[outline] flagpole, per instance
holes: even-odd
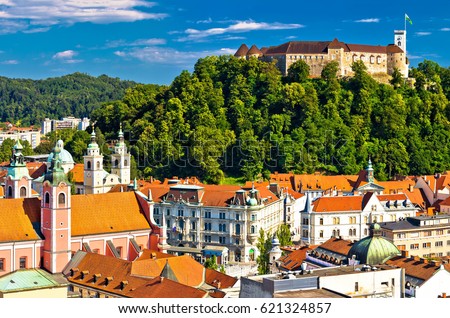
[[[406,14],[405,12],[404,19],[404,28],[406,34]]]

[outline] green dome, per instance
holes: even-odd
[[[61,161],[63,164],[66,163],[73,164],[74,162],[72,155],[68,151],[64,149],[64,145],[62,140],[58,140],[55,147],[59,148],[59,157]],[[47,162],[51,163],[53,161],[54,153],[55,152],[53,152],[49,154],[49,155]]]
[[[401,254],[397,247],[394,244],[380,236],[376,235],[372,235],[364,238],[354,244],[347,255],[350,259],[354,254],[357,260],[359,260],[361,264],[375,265],[384,263],[388,260],[393,257]],[[377,223],[374,227],[375,230],[377,225],[379,229],[379,226]]]

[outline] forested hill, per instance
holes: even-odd
[[[207,182],[220,182],[225,175],[243,175],[249,180],[268,175],[272,171],[294,171],[298,173],[311,173],[316,172],[354,174],[366,166],[368,158],[373,160],[377,180],[383,180],[397,175],[426,174],[445,171],[450,168],[450,95],[450,70],[427,60],[410,72],[415,79],[415,85],[406,84],[397,71],[389,84],[380,84],[368,75],[362,62],[356,62],[353,67],[356,76],[349,78],[336,77],[337,64],[330,62],[319,79],[310,79],[304,61],[298,62],[287,77],[282,77],[274,64],[262,62],[255,59],[245,60],[227,56],[206,58],[198,60],[192,73],[184,71],[167,87],[152,85],[140,85],[128,91],[122,100],[106,104],[93,112],[92,117],[108,138],[116,133],[120,122],[124,122],[127,139],[131,140],[131,150],[143,174],[156,176],[197,175]]]
[[[19,120],[21,125],[38,124],[46,117],[57,119],[71,115],[77,117],[89,116],[93,109],[97,108],[104,102],[121,99],[123,98],[126,89],[135,86],[137,83],[130,81],[123,81],[117,78],[112,78],[105,75],[95,77],[80,73],[75,73],[66,76],[46,79],[44,80],[12,79],[4,77],[0,77],[0,122],[8,121],[17,123]]]

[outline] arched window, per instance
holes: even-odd
[[[253,224],[251,227],[251,234],[255,234],[255,227]]]
[[[319,233],[319,237],[322,238],[323,238],[324,232],[322,229]]]
[[[377,56],[377,64],[381,64],[381,56]]]
[[[375,63],[375,58],[372,54],[370,57],[370,63],[373,64]]]
[[[124,162],[124,166],[128,166],[128,162],[125,158]]]
[[[349,229],[349,236],[352,236],[352,229]]]
[[[319,224],[322,225],[324,224],[323,218],[320,218],[319,220]]]
[[[66,200],[65,199],[65,195],[64,193],[60,193],[58,196],[58,204],[60,205],[64,205]]]
[[[98,170],[99,168],[100,170],[100,162],[99,160],[96,164]]]
[[[235,227],[235,233],[236,235],[240,235],[241,234],[240,231],[240,224],[236,224]]]
[[[91,168],[91,163],[89,160],[87,163],[87,169],[90,170]]]
[[[119,163],[118,159],[117,158],[114,162],[114,166],[117,167],[118,167]]]
[[[8,197],[12,197],[13,196],[12,191],[12,187],[10,186],[8,186]]]
[[[45,204],[49,204],[50,202],[50,195],[47,191],[45,194]]]
[[[356,236],[356,229],[353,229],[353,234],[352,232],[353,236]]]
[[[358,60],[358,57],[355,53],[352,58],[354,63],[355,62]]]
[[[332,232],[332,236],[335,237],[336,237],[336,230],[333,230]]]
[[[27,191],[26,187],[21,187],[20,190],[20,197],[26,197],[27,195]]]

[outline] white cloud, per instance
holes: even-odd
[[[433,34],[430,32],[415,32],[415,35],[418,36],[427,36]]]
[[[192,28],[184,30],[184,33],[188,36],[178,39],[178,41],[196,41],[203,40],[208,37],[230,33],[241,33],[260,30],[279,30],[296,29],[304,27],[303,25],[299,24],[287,24],[275,22],[276,23],[257,22],[250,20],[246,21],[238,21],[233,24],[223,28],[212,28],[204,30],[192,29]]]
[[[140,39],[130,42],[124,41],[126,40],[121,40],[111,41],[107,42],[106,47],[109,48],[123,47],[140,46],[146,46],[163,45],[167,43],[167,40],[160,38],[151,38],[149,39]]]
[[[80,0],[42,0],[38,1],[34,0],[22,0],[18,1],[0,0],[0,28],[2,28],[11,21],[14,21],[21,24],[14,29],[15,32],[22,31],[34,26],[50,26],[58,24],[70,24],[80,22],[87,22],[103,24],[118,22],[132,22],[141,20],[156,19],[162,19],[168,16],[164,13],[152,13],[147,11],[157,4],[144,0]],[[1,33],[13,33],[12,29],[6,32],[2,29]]]
[[[136,59],[151,64],[175,64],[180,65],[191,64],[200,58],[207,56],[234,54],[236,50],[229,48],[223,48],[213,51],[201,51],[197,52],[193,51],[179,51],[171,48],[153,47],[140,48],[136,47],[128,50],[117,51],[113,53],[117,56],[128,59]]]
[[[450,28],[446,27],[447,28],[441,28],[440,31],[449,32],[450,30]]]
[[[381,20],[378,18],[369,18],[365,19],[356,20],[353,22],[360,23],[377,23]]]
[[[15,60],[7,60],[0,62],[0,64],[7,65],[15,65],[19,64],[19,61]]]
[[[52,59],[55,60],[59,61],[63,63],[71,64],[78,63],[82,62],[83,60],[74,59],[78,54],[78,52],[71,50],[67,50],[65,51],[59,52],[53,55]]]
[[[208,24],[213,22],[211,18],[209,16],[209,18],[205,20],[201,20],[195,22],[198,24]]]

